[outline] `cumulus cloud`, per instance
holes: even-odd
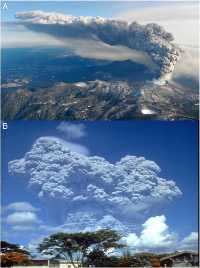
[[[64,133],[67,139],[74,139],[83,137],[87,135],[85,125],[84,125],[80,123],[77,124],[68,122],[61,122],[56,128],[59,132]]]
[[[177,244],[178,234],[173,232],[171,233],[169,232],[169,228],[166,224],[165,222],[166,220],[165,216],[161,216],[151,217],[142,225],[143,229],[141,232],[140,236],[139,236],[134,233],[131,233],[126,237],[122,239],[127,243],[128,247],[129,246],[135,250],[136,250],[153,251],[157,250],[158,251],[165,251],[173,248],[174,250],[177,246]]]
[[[155,76],[161,76],[173,71],[174,66],[179,59],[181,54],[180,48],[172,42],[174,38],[172,34],[165,31],[163,27],[157,24],[153,23],[142,25],[136,22],[129,24],[127,22],[115,19],[107,19],[100,17],[92,18],[94,17],[74,17],[70,15],[64,15],[56,13],[47,13],[40,11],[28,11],[26,12],[16,13],[15,17],[20,20],[20,24],[33,31],[45,33],[61,39],[71,38],[80,40],[97,40],[112,46],[124,46],[136,50],[145,52],[150,56],[152,60],[159,68]]]
[[[24,158],[17,160],[10,161],[8,167],[9,173],[25,184],[27,188],[37,195],[53,220],[60,224],[72,224],[76,227],[82,230],[87,227],[96,226],[99,222],[103,225],[107,224],[119,226],[122,221],[124,226],[124,221],[128,225],[133,222],[142,221],[150,216],[154,216],[165,209],[175,198],[180,197],[181,192],[174,181],[163,179],[158,176],[160,169],[155,162],[147,160],[143,157],[127,156],[123,158],[118,162],[114,164],[110,163],[103,158],[95,156],[91,157],[84,156],[71,151],[58,140],[50,137],[42,137],[35,142],[30,151],[25,154]]]
[[[12,210],[19,211],[23,211],[23,212],[27,211],[32,212],[38,211],[41,209],[33,207],[32,205],[27,202],[14,202],[12,203],[11,203],[8,205],[2,208],[3,211]]]
[[[196,251],[198,250],[198,246],[199,236],[197,232],[191,232],[191,234],[183,239],[181,242],[181,249],[188,250],[196,250]]]
[[[36,214],[32,212],[15,212],[11,214],[10,214],[4,219],[2,220],[4,221],[8,224],[13,225],[30,225],[35,223],[39,223],[41,222],[38,218]]]
[[[170,232],[169,227],[166,223],[166,217],[164,215],[160,216],[150,217],[142,226],[142,232],[138,235],[135,233],[129,233],[128,236],[122,238],[122,241],[126,243],[130,248],[134,252],[140,251],[165,252],[169,252],[175,250],[198,250],[198,232],[192,232],[189,236],[184,238],[183,240],[179,241],[179,235],[175,232]]]

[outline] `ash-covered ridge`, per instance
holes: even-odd
[[[193,120],[198,119],[199,112],[198,111],[199,97],[197,92],[178,83],[172,81],[164,85],[157,85],[151,82],[141,83],[137,82],[131,83],[120,81],[108,81],[96,80],[94,81],[82,81],[75,83],[56,83],[49,87],[42,88],[38,88],[34,91],[24,88],[20,88],[3,94],[2,99],[2,119],[5,120],[133,120],[137,119],[144,120],[174,120],[189,119]]]

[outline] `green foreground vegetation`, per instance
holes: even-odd
[[[162,267],[162,263],[160,259],[172,253],[157,254],[153,253],[144,252],[132,254],[127,250],[128,246],[119,242],[122,237],[114,230],[102,229],[95,232],[57,233],[44,238],[43,239],[42,243],[40,243],[37,249],[39,253],[50,256],[49,259],[60,260],[67,260],[76,268],[77,263],[83,267],[93,266],[100,267],[142,267],[147,266],[158,267]],[[11,244],[5,241],[1,241],[1,250],[2,254],[1,259],[1,267],[10,267],[14,264],[31,264],[35,256],[32,256],[30,252],[24,249],[17,244]],[[114,254],[115,250],[121,249],[125,248],[121,256],[115,256]],[[199,264],[190,262],[191,266],[195,266]]]

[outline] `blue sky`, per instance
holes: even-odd
[[[87,135],[76,139],[74,142],[85,146],[89,151],[91,156],[99,156],[103,157],[109,162],[114,163],[127,155],[134,155],[138,157],[142,156],[149,160],[155,161],[162,171],[159,177],[169,180],[173,180],[182,192],[182,196],[172,203],[165,213],[169,229],[178,233],[180,239],[189,236],[190,232],[198,232],[198,130],[198,123],[195,121],[154,122],[142,121],[106,122],[95,121],[97,122],[83,122]],[[7,167],[9,161],[22,158],[26,152],[30,150],[36,139],[43,136],[54,136],[64,138],[63,134],[56,129],[60,122],[53,121],[35,122],[14,121],[8,123],[8,130],[2,130],[2,208],[14,202],[27,202],[37,208],[42,208],[37,213],[38,218],[43,221],[43,225],[57,226],[56,224],[48,218],[47,212],[41,205],[38,198],[27,190],[23,184],[8,174]],[[2,222],[2,232],[7,232],[7,241],[15,243],[28,244],[30,240],[33,236],[37,237],[45,234],[42,230],[18,231],[11,230],[12,225]],[[3,218],[7,217],[12,211],[5,211]],[[79,121],[72,124],[79,124]]]
[[[126,2],[122,1],[115,2],[111,1],[104,2],[92,1],[94,2],[89,1],[85,2],[81,1],[49,1],[8,1],[7,4],[9,9],[2,12],[2,21],[15,21],[14,14],[20,12],[32,10],[41,10],[45,12],[55,12],[63,14],[70,14],[74,16],[100,16],[110,18],[108,17],[113,17],[120,12],[126,11],[130,9],[135,9],[145,7],[153,7],[166,5],[166,3],[159,2],[155,1],[140,1],[142,2],[135,1],[131,2],[131,1]]]

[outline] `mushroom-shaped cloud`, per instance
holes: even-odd
[[[105,225],[105,221],[112,222],[117,222],[118,227],[122,221],[128,225],[132,222],[142,221],[150,216],[157,215],[165,210],[166,206],[175,198],[180,196],[181,192],[172,180],[168,181],[158,176],[160,169],[155,162],[147,160],[144,157],[126,156],[118,162],[114,164],[110,163],[103,158],[95,156],[91,157],[85,156],[72,152],[57,139],[50,137],[40,137],[34,144],[31,150],[25,154],[24,159],[9,161],[9,173],[25,183],[28,189],[37,195],[48,212],[50,217],[60,224],[69,224],[73,223],[81,228],[94,225],[101,221]]]

